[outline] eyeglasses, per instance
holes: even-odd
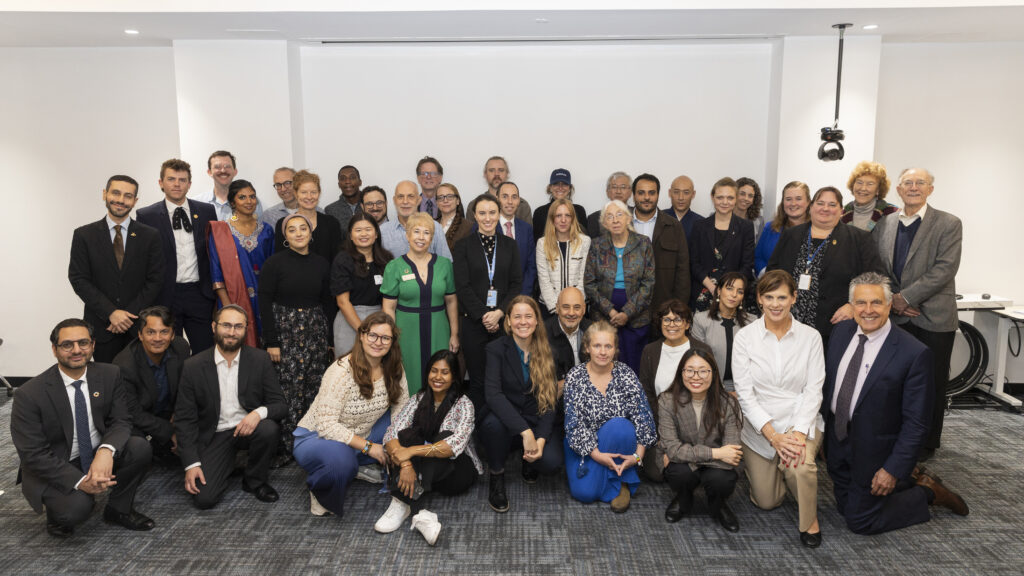
[[[235,331],[244,331],[247,325],[243,323],[235,324],[228,323],[224,322],[218,322],[217,326],[226,331],[232,332]]]
[[[364,201],[363,203],[364,207],[371,208],[375,208],[382,207],[386,206],[386,201],[382,200],[380,201],[374,201],[368,202]]]
[[[419,176],[430,178],[432,178],[436,177],[440,175],[440,173],[435,171],[425,171],[423,172],[419,172]]]
[[[661,322],[666,325],[681,325],[684,323],[684,319],[680,317],[671,318],[669,317],[664,317]]]
[[[229,170],[234,168],[233,164],[227,163],[223,163],[225,164],[215,164],[211,166],[212,171],[213,170]]]
[[[621,212],[616,212],[614,213],[606,213],[604,219],[607,221],[617,221],[625,218],[629,215]]]
[[[437,195],[437,200],[440,202],[449,201],[458,198],[458,196],[454,194],[447,194],[443,195]]]
[[[624,184],[620,185],[612,185],[608,187],[612,189],[615,190],[625,190],[630,189],[630,185],[628,184]]]
[[[363,332],[368,342],[373,343],[381,342],[383,344],[390,344],[394,338],[392,336],[382,335],[366,330],[368,331]]]
[[[63,341],[56,344],[56,347],[62,351],[69,352],[73,350],[76,345],[83,350],[88,348],[92,345],[93,341],[92,339],[83,339],[79,340],[73,340]]]
[[[293,180],[287,180],[279,183],[275,182],[273,186],[276,190],[280,190],[284,188],[291,188],[293,184]]]
[[[900,183],[900,187],[909,188],[915,185],[920,188],[922,187],[929,186],[930,182],[923,180],[905,180]]]
[[[709,377],[712,371],[706,368],[698,369],[685,368],[683,371],[683,375],[688,378],[698,377],[702,379]]]
[[[855,186],[864,187],[876,187],[878,183],[874,180],[870,180],[864,181],[866,180],[857,179],[854,183]]]

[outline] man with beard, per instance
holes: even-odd
[[[208,169],[207,173],[213,181],[214,187],[209,192],[200,194],[195,200],[209,203],[214,207],[218,220],[226,221],[233,215],[233,210],[228,201],[228,195],[230,184],[237,175],[236,158],[229,151],[219,150],[212,153],[208,159]],[[263,211],[262,206],[257,198],[257,206],[255,216],[258,220],[262,217]]]
[[[630,176],[624,172],[618,171],[610,175],[607,181],[606,188],[606,195],[608,200],[620,200],[628,205],[631,192],[630,184],[631,180]],[[603,203],[600,208],[588,216],[587,221],[587,234],[593,238],[597,238],[603,231],[600,221],[601,213],[604,206]]]
[[[679,222],[658,209],[658,202],[660,191],[660,181],[652,174],[642,174],[633,181],[632,187],[634,204],[633,213],[633,226],[636,232],[647,237],[652,243],[655,265],[655,279],[650,308],[652,313],[657,310],[661,303],[673,297],[688,303],[690,292],[689,252],[685,233]]]
[[[163,306],[154,306],[142,310],[139,315],[138,340],[133,341],[115,357],[113,363],[120,368],[133,426],[132,434],[145,437],[150,441],[155,458],[159,461],[177,464],[177,457],[173,454],[175,440],[171,420],[183,364],[189,356],[189,347],[183,338],[175,338],[173,328],[174,322],[169,310]]]
[[[356,167],[349,165],[345,165],[338,171],[338,184],[341,194],[337,200],[327,205],[324,210],[327,214],[337,219],[343,232],[347,232],[348,224],[351,217],[361,211],[360,202],[360,188],[362,184],[360,173]]]
[[[583,344],[583,335],[591,323],[584,315],[586,310],[584,294],[577,288],[572,285],[563,289],[559,294],[556,307],[557,316],[553,316],[545,320],[545,326],[548,336],[556,371],[556,378],[561,386],[568,371],[578,364],[587,360],[586,353]]]
[[[268,482],[269,470],[279,439],[279,421],[286,415],[287,408],[274,367],[266,351],[243,345],[248,324],[247,315],[240,306],[232,304],[219,309],[213,317],[214,347],[197,354],[186,361],[182,372],[174,414],[179,456],[185,467],[185,487],[198,509],[210,509],[218,503],[226,489],[238,449],[248,449],[248,458],[242,482],[243,490],[253,493],[259,501],[276,502],[279,494]]]
[[[140,310],[153,304],[160,294],[164,271],[164,259],[157,230],[133,220],[128,216],[138,200],[138,183],[130,176],[116,175],[109,178],[102,194],[108,212],[103,219],[76,229],[73,234],[68,275],[72,288],[85,304],[83,318],[93,326],[100,328],[95,345],[95,361],[107,363],[131,341],[135,334],[133,326]]]
[[[11,416],[11,436],[20,460],[20,478],[24,495],[36,513],[47,512],[47,533],[58,538],[70,538],[75,527],[87,520],[93,509],[96,496],[110,492],[103,514],[104,521],[132,530],[151,530],[155,522],[134,509],[134,496],[151,460],[150,446],[143,439],[131,435],[131,418],[117,368],[111,365],[89,363],[94,344],[93,328],[81,319],[68,319],[59,323],[50,334],[51,346],[58,363],[20,387],[14,398]]]
[[[500,185],[509,179],[510,174],[507,162],[502,156],[492,156],[486,161],[483,175],[488,184],[488,188],[485,193],[497,198]],[[523,221],[528,223],[532,221],[532,210],[527,200],[521,199],[519,206],[515,213],[515,217]],[[470,202],[466,210],[466,218],[470,224],[475,223],[475,200]]]
[[[361,207],[362,211],[370,215],[377,223],[379,227],[389,220],[387,213],[387,199],[386,194],[383,189],[377,186],[368,186],[362,190],[361,197]]]

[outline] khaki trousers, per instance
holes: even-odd
[[[744,443],[742,447],[747,476],[750,486],[751,501],[760,508],[767,510],[776,508],[783,502],[787,489],[798,503],[799,519],[799,531],[806,532],[817,518],[817,469],[815,458],[824,433],[818,430],[814,439],[807,438],[803,461],[794,468],[786,468],[777,454],[772,459],[766,459]]]

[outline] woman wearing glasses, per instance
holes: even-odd
[[[384,465],[386,456],[382,443],[387,428],[409,399],[394,320],[382,312],[376,312],[365,319],[360,326],[357,339],[351,353],[333,362],[323,375],[322,384],[313,403],[294,431],[294,456],[299,465],[307,472],[312,514],[322,516],[331,513],[342,516],[347,488],[365,465]]]
[[[853,195],[853,200],[844,207],[841,222],[871,232],[879,220],[891,213],[896,212],[900,208],[884,200],[891,186],[884,165],[876,162],[862,161],[854,168],[848,180],[847,186]]]
[[[438,213],[436,220],[441,224],[450,251],[454,250],[455,243],[470,232],[471,226],[466,220],[460,194],[454,184],[444,183],[439,186],[437,191]]]

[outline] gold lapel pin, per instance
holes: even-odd
[[[131,233],[130,236],[132,237],[136,237],[136,233]]]
[[[836,245],[837,243],[836,239],[833,239],[832,241],[832,245]]]
[[[193,214],[193,218],[196,219],[198,219],[198,214]]]
[[[94,398],[98,398],[100,396],[100,392],[96,391],[97,392],[93,392],[93,394],[92,394]]]

